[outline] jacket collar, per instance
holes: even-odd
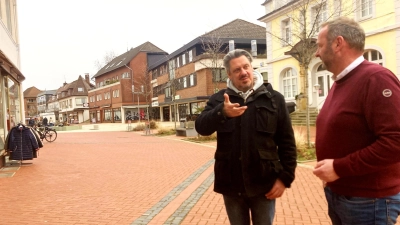
[[[273,98],[271,97],[275,96],[275,92],[270,83],[265,83],[262,85],[256,90],[247,98],[246,102],[250,102],[253,101],[261,95],[265,95],[269,98]],[[224,92],[231,96],[236,96],[241,97],[240,95],[235,92],[235,91],[229,88],[227,88]]]

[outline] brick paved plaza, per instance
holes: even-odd
[[[36,225],[51,224],[97,225],[102,224],[154,224],[182,224],[195,225],[229,224],[221,196],[212,191],[213,181],[213,158],[215,143],[200,144],[184,141],[174,136],[161,137],[153,136],[145,136],[140,133],[119,131],[113,132],[60,132],[56,141],[52,143],[44,142],[45,146],[40,150],[39,157],[31,161],[24,161],[21,167],[16,163],[0,170],[0,203],[3,207],[0,211],[1,224],[13,225],[30,224]],[[321,182],[312,175],[311,165],[299,165],[296,172],[296,180],[281,199],[277,200],[276,225],[293,224],[300,225],[331,224],[327,214],[327,207],[323,194]]]

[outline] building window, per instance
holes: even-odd
[[[378,64],[382,66],[383,66],[383,60],[382,55],[379,51],[375,50],[366,50],[363,55],[365,59],[371,62],[377,63]]]
[[[290,23],[290,19],[285,19],[287,20],[282,21],[282,26],[281,24],[282,30],[282,45],[285,46],[289,45],[291,41],[291,36]]]
[[[180,67],[179,57],[177,57],[176,60],[176,66],[177,68]]]
[[[287,98],[292,98],[296,96],[297,94],[297,78],[295,74],[294,73],[293,69],[288,69],[284,71],[283,78],[283,87],[284,97]]]
[[[214,69],[212,70],[213,76],[214,83],[215,82],[224,82],[226,81],[228,77],[225,69],[224,68],[220,68],[218,69]]]
[[[120,121],[121,119],[121,110],[119,109],[113,109],[114,120],[116,121]]]
[[[182,80],[183,84],[183,88],[186,88],[187,86],[187,77],[183,77]]]
[[[170,97],[171,95],[171,89],[172,88],[168,87],[166,88],[165,89],[165,97]]]
[[[113,93],[113,97],[115,98],[119,97],[119,90],[114,90]]]
[[[311,21],[313,21],[313,25],[310,27],[314,26],[314,29],[317,33],[319,30],[320,26],[323,22],[327,21],[328,17],[326,3],[324,2],[322,3],[317,5],[312,8],[312,17]]]
[[[192,50],[190,50],[189,53],[189,62],[192,62],[193,57]]]
[[[189,85],[190,87],[195,85],[195,79],[194,74],[190,74],[189,77]]]
[[[130,78],[129,73],[128,72],[124,72],[121,77],[122,77],[122,79],[126,78]],[[118,78],[117,77],[117,79],[118,79]]]
[[[83,92],[83,88],[82,87],[78,87],[78,92]]]
[[[104,112],[104,120],[107,121],[111,121],[111,110],[109,109],[105,109]]]
[[[75,102],[76,106],[83,106],[84,103],[86,103],[86,98],[75,98]]]
[[[360,19],[372,16],[373,4],[373,0],[359,0],[360,7]]]
[[[334,9],[333,7],[334,16],[336,18],[340,16],[341,16],[342,10],[342,0],[336,0],[333,5]]]
[[[110,92],[106,92],[108,93],[104,93],[104,99],[110,99]]]
[[[263,78],[264,83],[268,83],[268,72],[261,72],[261,74]]]
[[[13,33],[12,20],[11,7],[10,0],[6,0],[6,9],[7,23],[7,27],[11,34]]]
[[[182,57],[182,65],[185,65],[186,63],[186,54],[183,54]]]

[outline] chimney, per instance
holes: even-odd
[[[257,44],[256,40],[251,40],[251,55],[256,58],[257,56]]]
[[[65,82],[64,81],[63,86],[67,85],[67,82]]]
[[[230,40],[229,43],[229,51],[231,51],[235,49],[234,44],[234,40]]]
[[[90,84],[89,73],[85,73],[85,81],[89,84]]]

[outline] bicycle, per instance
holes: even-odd
[[[46,126],[44,127],[40,127],[34,126],[34,128],[38,133],[40,137],[41,140],[45,139],[47,142],[51,142],[55,141],[57,137],[57,133],[55,129]]]

